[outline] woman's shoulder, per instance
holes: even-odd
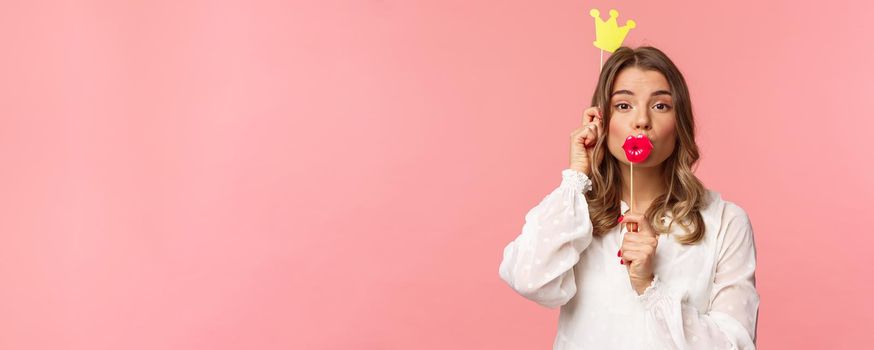
[[[707,189],[709,201],[702,213],[706,221],[710,221],[718,227],[718,232],[722,235],[740,232],[750,228],[750,219],[748,213],[741,205],[734,201],[724,197],[722,193],[711,189]]]
[[[714,214],[717,214],[724,219],[743,218],[748,218],[746,210],[736,202],[725,198],[722,193],[709,188],[706,189],[708,195],[707,202],[704,206],[705,211],[710,211]]]

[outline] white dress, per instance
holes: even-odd
[[[594,237],[584,191],[591,191],[591,180],[583,173],[565,168],[559,186],[526,214],[522,232],[504,248],[498,274],[515,292],[545,307],[554,308],[561,306],[558,330],[552,349],[755,349],[759,298],[755,285],[756,251],[750,219],[741,207],[723,199],[719,193],[708,189],[709,202],[701,212],[706,228],[703,240],[692,246],[682,245],[666,234],[660,234],[654,261],[654,282],[640,295],[632,288],[626,267],[617,255],[626,230],[624,225],[617,225],[603,237]],[[671,234],[685,234],[676,223]],[[626,202],[621,201],[622,212],[629,208]],[[668,223],[670,213],[662,221]]]

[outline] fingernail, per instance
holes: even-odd
[[[619,250],[617,254],[618,257],[621,257],[621,250]]]
[[[624,215],[620,215],[619,219],[618,217],[618,222],[622,223],[621,222],[623,221],[624,217]]]
[[[624,260],[622,260],[621,259],[620,264],[623,264],[624,266]]]

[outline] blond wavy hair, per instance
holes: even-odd
[[[661,72],[667,78],[672,94],[676,115],[676,129],[677,139],[674,152],[663,164],[666,192],[655,198],[643,216],[658,233],[669,233],[676,222],[687,234],[673,237],[681,244],[695,244],[704,237],[704,222],[700,212],[707,203],[707,191],[702,183],[694,174],[694,167],[699,159],[699,150],[694,138],[695,128],[688,88],[684,78],[673,62],[660,50],[650,46],[644,46],[634,49],[623,46],[616,50],[603,65],[592,99],[592,106],[600,106],[603,118],[604,132],[596,142],[594,159],[602,158],[601,162],[592,166],[592,190],[586,193],[594,235],[602,235],[618,225],[617,219],[621,214],[621,174],[619,161],[607,151],[606,144],[611,117],[610,96],[614,86],[615,79],[624,68],[633,67]],[[661,219],[664,215],[669,217],[671,224],[665,225]],[[599,152],[607,153],[600,157]]]

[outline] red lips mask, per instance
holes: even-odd
[[[644,161],[650,155],[653,145],[649,138],[642,134],[635,136],[628,136],[625,141],[622,147],[625,151],[627,159],[632,163],[638,163]]]

